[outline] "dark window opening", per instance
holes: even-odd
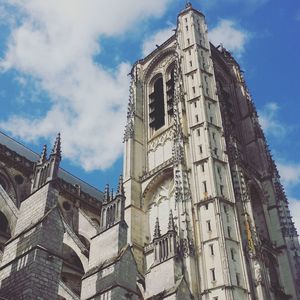
[[[24,179],[21,175],[20,175],[16,175],[14,178],[17,184],[21,185],[22,183],[23,185]]]
[[[224,186],[222,185],[220,185],[220,192],[223,197],[224,195]]]
[[[149,123],[150,127],[156,130],[160,128],[165,125],[165,117],[164,100],[164,96],[163,81],[162,76],[155,81],[154,86],[154,91],[149,96]]]
[[[214,153],[217,157],[218,155],[218,149],[216,148],[214,148]]]
[[[231,227],[228,226],[227,229],[228,237],[231,238]]]
[[[81,293],[81,281],[82,277],[84,274],[84,269],[80,259],[73,249],[68,246],[65,244],[63,244],[63,251],[62,255],[63,259],[63,263],[61,273],[61,278],[65,285],[77,295],[79,296]]]
[[[218,175],[220,180],[222,180],[221,168],[219,167],[217,167],[217,169]]]
[[[240,276],[237,272],[236,274],[236,280],[237,286],[240,286]]]
[[[231,248],[231,257],[234,262],[235,260],[235,250]]]
[[[209,219],[207,222],[207,228],[209,232],[213,231],[211,229],[211,223]]]
[[[203,181],[203,188],[205,193],[207,193],[207,188],[206,181]]]
[[[270,240],[269,232],[265,216],[265,214],[260,193],[253,187],[252,186],[250,190],[251,196],[251,198],[252,206],[254,214],[253,214],[257,232],[261,240],[271,241]]]
[[[272,287],[277,287],[280,285],[279,280],[277,268],[278,267],[278,263],[276,259],[272,254],[268,254],[267,260],[267,266],[269,274]]]
[[[212,281],[215,281],[216,280],[215,273],[215,269],[213,268],[214,269],[210,269],[211,273]]]
[[[65,201],[63,203],[63,208],[67,211],[69,211],[71,208],[71,204],[69,202]]]

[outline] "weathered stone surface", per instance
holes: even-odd
[[[109,188],[102,193],[59,168],[61,157],[59,134],[49,157],[45,146],[39,156],[0,133],[0,296],[9,299],[68,299],[130,300],[145,299],[151,300],[232,299],[300,299],[300,250],[298,238],[278,172],[258,121],[258,116],[239,65],[228,51],[221,46],[215,47],[209,43],[204,15],[187,3],[185,8],[178,16],[176,33],[149,55],[135,64],[131,72],[130,95],[124,141],[125,150],[123,175],[120,179],[116,195],[111,195]]]

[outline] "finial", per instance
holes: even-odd
[[[110,199],[113,200],[114,196],[113,187],[111,190],[111,194]]]
[[[175,226],[173,217],[172,210],[170,210],[169,217],[168,227],[168,231],[175,231]]]
[[[104,198],[105,202],[109,202],[110,198],[109,191],[109,184],[107,184],[105,185]]]
[[[124,190],[123,181],[123,177],[121,174],[119,177],[118,189],[117,190],[117,195],[121,195],[124,196]]]
[[[46,143],[43,147],[43,149],[41,153],[40,158],[38,162],[38,163],[42,164],[43,163],[47,160],[47,146]]]
[[[157,216],[156,220],[154,232],[153,238],[159,238],[161,235],[160,231],[159,220]]]
[[[185,8],[192,8],[192,5],[190,1],[186,1]]]
[[[60,161],[61,157],[61,140],[60,133],[58,133],[58,134],[55,141],[52,151],[53,152],[50,154],[55,155],[59,158]]]

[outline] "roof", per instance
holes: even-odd
[[[39,158],[39,154],[36,153],[22,144],[13,139],[7,135],[0,131],[0,144],[5,146],[19,155],[24,157],[28,160],[32,162],[36,162]],[[62,168],[59,168],[58,177],[73,185],[79,185],[82,191],[99,200],[102,200],[104,196],[103,192],[92,186],[80,179],[68,172]]]

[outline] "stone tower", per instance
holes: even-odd
[[[144,299],[300,299],[300,249],[296,231],[291,219],[285,194],[279,180],[279,176],[258,120],[257,114],[238,64],[226,49],[209,44],[204,15],[187,4],[185,9],[179,14],[175,34],[145,58],[136,62],[132,69],[127,121],[124,138],[125,147],[124,168],[124,185],[126,193],[125,218],[128,228],[128,241],[132,247],[139,271],[145,275]]]
[[[291,218],[286,197],[260,125],[255,108],[248,91],[239,65],[226,49],[209,44],[204,15],[189,4],[179,15],[175,34],[145,58],[136,62],[132,69],[127,123],[124,138],[125,151],[123,176],[119,180],[117,192],[113,193],[107,185],[104,193],[60,168],[61,154],[61,142],[58,134],[49,157],[45,145],[40,156],[0,132],[0,298],[12,300],[25,299],[92,300],[162,300],[225,300],[300,299],[300,250],[297,233]]]

